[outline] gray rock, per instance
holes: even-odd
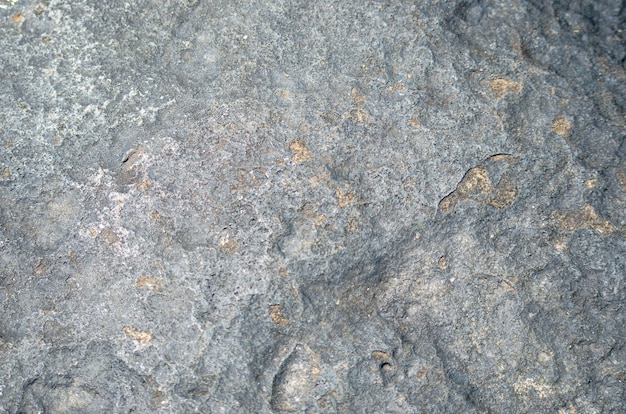
[[[183,412],[304,412],[308,413],[537,412],[626,412],[626,31],[626,7],[613,1],[540,2],[536,1],[311,2],[198,0],[77,2],[0,0],[0,365],[0,413]]]

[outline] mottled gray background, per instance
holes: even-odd
[[[0,0],[0,413],[244,413],[301,412],[310,413],[624,413],[626,405],[626,1],[491,1],[328,1],[148,0],[110,1]]]

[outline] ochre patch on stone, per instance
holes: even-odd
[[[15,23],[18,23],[23,21],[24,20],[24,16],[22,12],[20,11],[19,11],[11,16],[11,20]]]
[[[413,128],[419,128],[421,127],[421,123],[415,118],[410,118],[407,120],[407,124]]]
[[[151,289],[152,290],[156,289],[160,287],[160,285],[157,279],[153,276],[143,274],[137,278],[135,283],[137,288],[143,287],[147,287]]]
[[[307,147],[302,139],[297,139],[289,144],[289,148],[294,154],[291,159],[295,162],[301,162],[312,158],[312,155],[310,151]]]
[[[345,207],[355,199],[355,195],[351,192],[350,191],[346,191],[344,192],[339,186],[338,188],[337,186],[335,195],[337,199],[338,205],[341,209]]]
[[[564,116],[559,115],[553,119],[552,128],[553,132],[564,137],[567,137],[572,126],[570,121]]]
[[[522,89],[521,83],[509,80],[504,78],[499,77],[491,80],[489,83],[491,89],[495,94],[496,97],[499,98],[503,96],[507,91],[515,92],[516,93],[520,93]]]
[[[518,189],[505,172],[494,187],[488,173],[485,165],[479,165],[468,170],[454,190],[440,201],[439,208],[444,212],[449,212],[458,203],[464,200],[471,199],[479,202],[483,202],[495,208],[501,209],[509,207],[514,201],[519,193]],[[497,154],[488,158],[487,163],[506,161],[509,165],[513,161],[514,156],[507,154]]]
[[[513,202],[518,194],[518,190],[516,186],[507,178],[503,177],[500,181],[492,190],[488,196],[486,202],[490,205],[495,208],[502,209],[510,206]]]
[[[356,231],[358,227],[357,225],[358,221],[358,216],[349,216],[346,222],[345,229],[346,233],[352,233]]]
[[[462,180],[457,187],[457,191],[467,194],[471,191],[476,190],[482,193],[486,193],[491,188],[491,184],[486,172],[485,166],[479,166],[470,169],[466,174]]]
[[[356,89],[357,88],[352,88],[350,96],[352,101],[355,105],[359,106],[363,105],[366,101],[366,100],[365,96],[359,93]]]
[[[328,181],[330,177],[330,175],[328,171],[326,171],[319,174],[314,175],[308,178],[309,183],[314,186],[317,186],[324,182]]]
[[[268,311],[271,319],[276,324],[285,326],[288,325],[288,321],[282,314],[281,309],[281,305],[279,304],[271,304],[273,305],[269,305]]]
[[[144,192],[148,190],[148,189],[152,187],[152,182],[148,179],[144,177],[139,183],[137,183],[135,187],[140,191]]]
[[[584,181],[586,182],[585,183],[585,188],[590,189],[595,187],[597,183],[597,179],[595,178]]]
[[[449,211],[460,201],[469,198],[470,192],[477,192],[485,194],[491,189],[491,184],[484,166],[477,166],[467,171],[463,178],[459,183],[454,191],[442,199],[439,205],[440,209],[445,212]]]
[[[162,223],[162,217],[159,211],[157,210],[152,210],[149,214],[149,218],[159,223]]]
[[[352,90],[350,93],[350,99],[352,99],[352,103],[357,106],[346,116],[346,120],[347,119],[354,122],[367,123],[369,116],[361,107],[365,104],[365,95],[360,94],[356,89],[357,88],[352,88]]]
[[[404,90],[406,89],[406,85],[402,83],[402,81],[396,83],[394,83],[386,87],[388,91],[400,90]]]
[[[552,218],[556,220],[562,229],[568,231],[574,231],[583,228],[589,228],[603,235],[607,235],[611,233],[615,230],[614,226],[608,221],[600,217],[591,206],[587,204],[581,210],[564,212],[556,211],[552,213]]]
[[[363,123],[367,123],[369,118],[369,116],[366,112],[359,108],[358,108],[351,110],[348,116],[347,115],[347,119],[356,122]]]
[[[624,187],[626,187],[626,171],[618,171],[616,174],[620,181],[620,185]]]
[[[487,159],[490,161],[506,161],[510,164],[515,158],[513,155],[509,154],[496,154],[491,156]]]
[[[375,361],[383,361],[388,360],[390,359],[390,355],[388,352],[380,350],[373,350],[371,354],[371,358]]]
[[[126,326],[122,329],[126,335],[132,339],[138,342],[142,345],[147,345],[152,339],[152,334],[148,331],[143,331],[131,326]]]

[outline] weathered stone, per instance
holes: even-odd
[[[0,412],[164,412],[253,413],[438,412],[626,412],[626,67],[625,8],[619,2],[459,1],[392,2],[171,0],[77,1],[0,0]]]

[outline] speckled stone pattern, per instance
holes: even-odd
[[[626,403],[626,5],[616,0],[307,1],[299,0],[0,0],[0,413],[624,413]]]

